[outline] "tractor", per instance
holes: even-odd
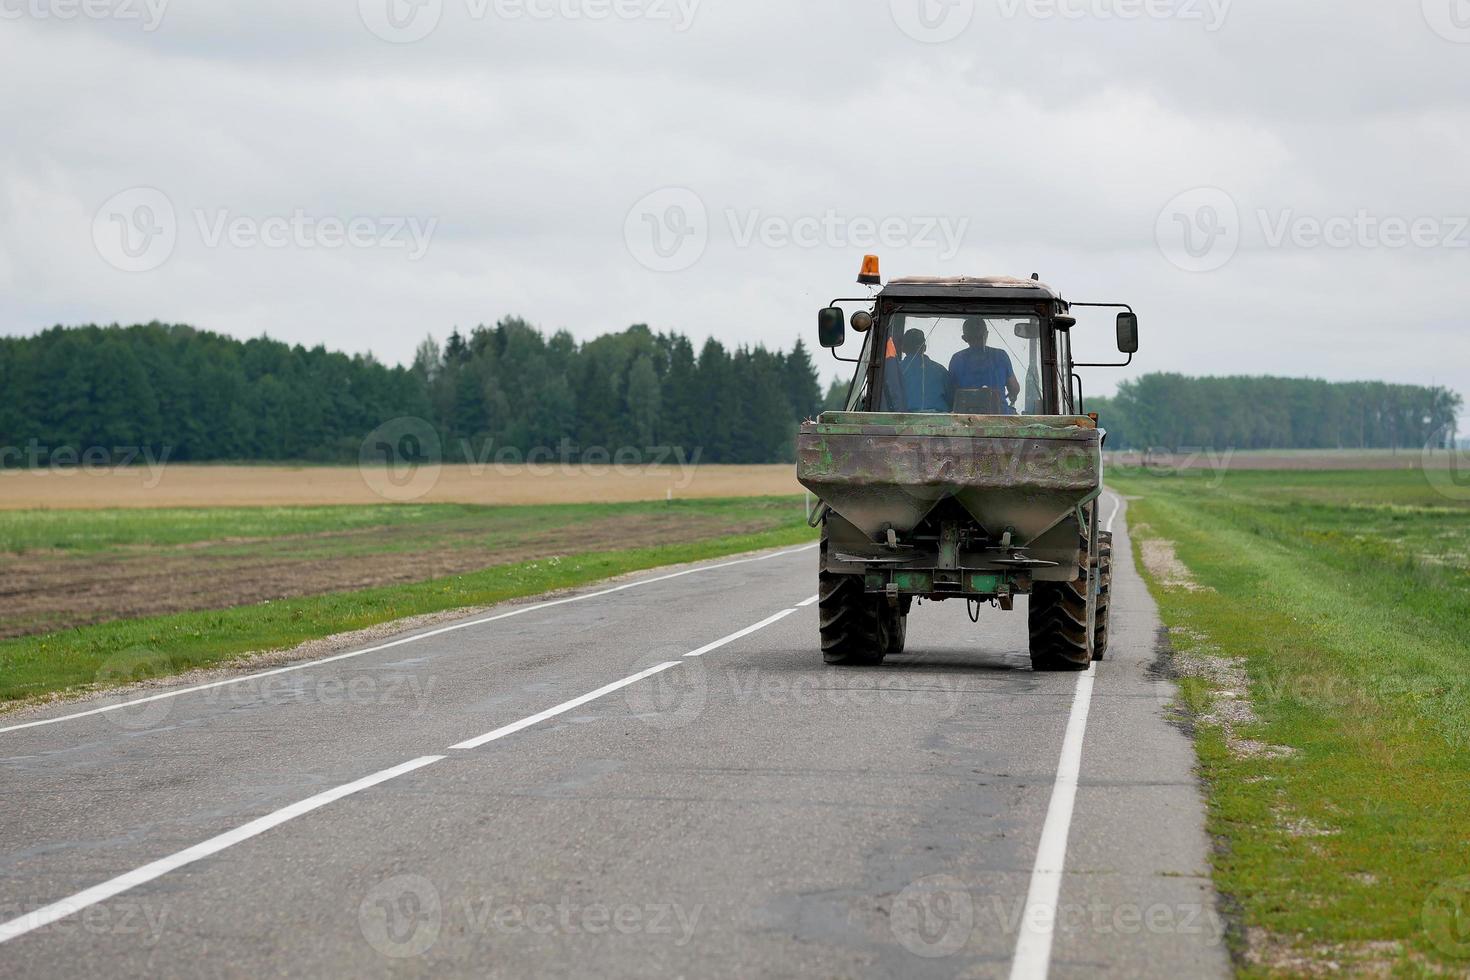
[[[1030,664],[1038,671],[1083,670],[1107,653],[1112,537],[1100,527],[1103,431],[1096,414],[1085,414],[1079,368],[1127,366],[1138,348],[1138,318],[1126,303],[1072,303],[1037,277],[896,278],[882,284],[877,257],[867,256],[858,281],[873,288],[865,299],[836,299],[818,314],[819,344],[855,367],[843,408],[802,424],[797,439],[797,479],[818,499],[809,520],[820,528],[819,603],[821,651],[827,664],[874,665],[905,648],[908,616],[916,603],[964,599],[973,622],[985,606],[1011,611],[1017,595],[1027,596]],[[1126,361],[1103,364],[1074,362],[1072,336],[1078,307],[1116,308],[1116,343]],[[857,358],[841,356],[850,328],[862,343]]]

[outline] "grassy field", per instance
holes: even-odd
[[[18,511],[0,513],[0,593],[8,597],[0,617],[0,704],[63,691],[105,686],[207,666],[250,652],[286,648],[304,641],[416,615],[489,604],[589,582],[644,568],[815,540],[799,497],[642,503],[485,507],[446,505],[168,510]]]
[[[586,539],[598,521],[636,519],[672,530],[694,521],[711,521],[723,524],[781,522],[802,511],[799,497],[662,501],[618,504],[596,503],[496,506],[445,504],[399,504],[319,506],[0,511],[0,553],[19,555],[54,552],[82,555],[133,548],[152,549],[186,545],[226,545],[242,553],[280,551],[283,558],[304,548],[323,554],[350,553],[354,544],[377,550],[388,547],[401,551],[422,548],[499,548],[511,541],[563,527]]]
[[[486,508],[448,505],[383,504],[376,506],[201,507],[189,508],[70,510],[35,509],[0,511],[0,552],[19,555],[51,551],[86,554],[131,546],[152,548],[222,540],[261,540],[282,537],[445,522],[486,512]]]
[[[663,546],[772,530],[801,513],[799,502],[780,499],[488,507],[461,505],[406,505],[74,511],[0,511],[0,593],[9,599],[0,610],[0,639],[130,618],[232,606],[431,579],[555,555]]]
[[[1209,827],[1217,839],[1216,882],[1240,920],[1235,946],[1245,976],[1362,975],[1465,975],[1470,972],[1470,499],[1436,490],[1423,474],[1408,472],[1253,472],[1167,477],[1136,470],[1112,470],[1109,482],[1130,499],[1130,528],[1170,634],[1209,793]]]

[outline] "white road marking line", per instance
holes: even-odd
[[[0,943],[4,943],[155,879],[179,868],[213,855],[291,820],[345,797],[446,758],[440,755],[422,757],[321,793],[249,822],[237,828],[14,919],[0,924]]]
[[[674,666],[680,665],[680,661],[670,661],[655,666],[531,716],[494,730],[486,734],[452,745],[451,750],[472,749],[515,733],[580,706]]]
[[[814,595],[798,603],[797,602],[797,607],[807,607],[818,601],[820,597],[819,595]]]
[[[1095,664],[1079,676],[1065,734],[1056,777],[1038,848],[1010,974],[1011,980],[1045,980],[1049,971],[1056,917],[1071,821],[1077,793],[1086,728],[1097,670]],[[1105,529],[1111,531],[1123,507],[1122,497],[1113,493],[1114,507]]]
[[[1044,980],[1048,971],[1068,839],[1080,772],[1083,744],[1096,670],[1091,668],[1080,674],[1064,739],[1056,780],[1042,831],[1010,974],[1011,980]]]
[[[797,611],[794,606],[783,610],[759,622],[683,655],[685,658],[698,657],[703,655],[736,640],[760,630]]]
[[[551,708],[474,738],[450,746],[451,750],[473,749],[512,734],[578,707],[672,667],[679,666],[683,661],[667,661]],[[697,657],[764,628],[795,612],[796,607],[789,607],[757,623],[735,632],[684,655],[684,657]]]
[[[506,612],[466,622],[454,624],[367,648],[218,681],[165,692],[56,717],[38,720],[0,728],[0,734],[31,728],[50,725],[127,708],[160,700],[245,682],[358,657],[437,636],[565,604],[604,596],[636,587],[653,584],[688,575],[787,556],[807,551],[818,546],[814,544],[769,554],[707,565],[620,585],[595,592],[553,600],[516,608]]]

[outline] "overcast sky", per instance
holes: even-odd
[[[1144,348],[1133,369],[1095,375],[1092,392],[1138,371],[1241,372],[1440,383],[1470,395],[1470,0],[307,0],[0,0],[0,330],[23,335],[56,323],[167,321],[408,360],[418,340],[512,314],[585,338],[633,324],[787,348],[830,297],[863,294],[853,280],[863,252],[878,251],[886,274],[1040,274],[1074,300],[1130,301],[1141,315]]]

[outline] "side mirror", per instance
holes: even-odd
[[[1129,311],[1117,315],[1117,344],[1119,352],[1131,355],[1137,352],[1139,348],[1137,316]]]
[[[845,342],[845,315],[842,309],[838,307],[829,307],[819,311],[818,332],[820,346],[830,349],[840,348]]]

